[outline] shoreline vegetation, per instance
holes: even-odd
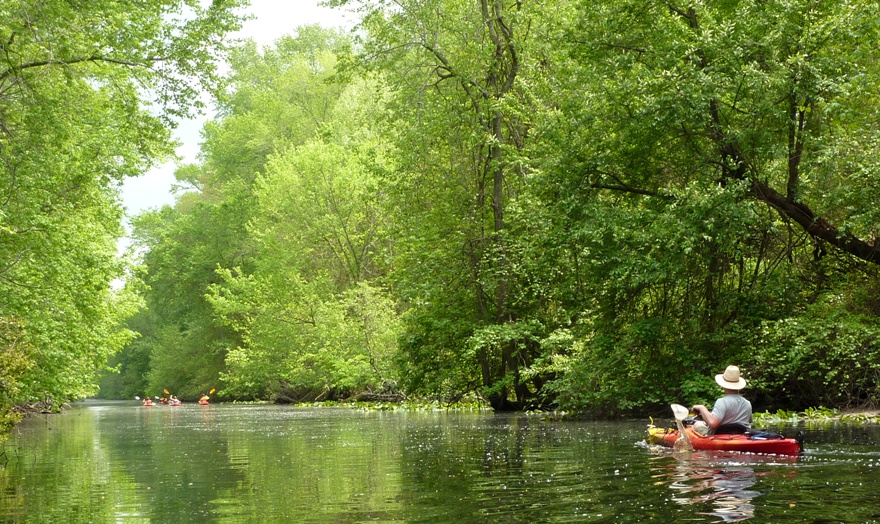
[[[774,413],[767,411],[753,414],[754,425],[769,425],[786,426],[803,424],[808,427],[821,426],[826,424],[843,423],[856,425],[875,424],[880,423],[880,410],[867,408],[863,409],[854,409],[850,408],[844,409],[821,407],[817,408],[808,408],[801,412],[778,410]]]
[[[492,412],[493,410],[488,403],[477,400],[461,401],[450,403],[432,400],[399,399],[401,400],[333,400],[306,402],[283,403],[267,400],[216,402],[211,404],[260,405],[287,405],[295,407],[324,408],[340,407],[364,411],[441,411],[464,412]],[[880,410],[872,408],[832,408],[822,406],[801,411],[784,410],[757,412],[753,414],[754,426],[774,425],[785,426],[804,424],[808,426],[827,423],[880,424]],[[70,402],[63,404],[60,408],[56,408],[49,402],[42,401],[18,406],[13,410],[24,418],[38,414],[59,414],[71,406]],[[582,414],[569,412],[564,410],[527,410],[520,413],[530,416],[538,416],[555,420],[574,420],[587,418],[599,420],[614,420],[620,417],[586,417]],[[140,403],[133,400],[133,407],[138,407]],[[100,399],[124,401],[128,399]]]

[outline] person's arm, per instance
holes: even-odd
[[[720,423],[720,419],[714,415],[707,409],[705,405],[695,405],[690,409],[697,413],[709,427],[713,429],[718,427]]]

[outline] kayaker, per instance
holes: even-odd
[[[737,366],[731,365],[725,369],[724,373],[715,376],[715,381],[724,391],[724,396],[716,401],[711,412],[702,404],[694,405],[691,410],[700,416],[709,428],[709,434],[739,434],[747,432],[750,428],[752,419],[752,407],[750,402],[738,393],[746,386],[746,381],[740,375],[740,371]]]

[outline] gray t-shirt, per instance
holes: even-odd
[[[736,423],[745,425],[749,429],[752,417],[752,410],[751,403],[743,397],[737,394],[726,394],[716,402],[711,413],[720,419],[720,425]]]

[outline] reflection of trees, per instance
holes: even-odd
[[[0,518],[7,522],[114,522],[117,509],[136,507],[141,496],[131,478],[117,475],[111,466],[110,451],[104,447],[97,433],[96,417],[75,410],[63,415],[42,416],[30,419],[21,424],[15,434],[8,455],[9,460],[0,476]]]
[[[740,466],[731,468],[699,470],[694,472],[700,479],[696,485],[688,487],[685,483],[675,482],[669,486],[674,490],[681,486],[686,488],[682,490],[683,496],[672,498],[677,502],[684,505],[702,503],[711,503],[714,511],[701,513],[720,517],[724,521],[735,521],[748,519],[754,517],[754,506],[750,501],[761,493],[749,489],[756,483],[756,476],[751,467]]]
[[[658,476],[669,478],[669,488],[677,493],[671,498],[679,504],[687,506],[701,504],[711,504],[711,511],[697,512],[701,514],[719,517],[723,522],[745,520],[754,517],[754,507],[752,500],[763,493],[751,489],[755,484],[757,479],[753,468],[747,464],[726,465],[723,461],[712,460],[712,454],[693,454],[686,458],[675,456],[673,462],[666,463],[658,468]]]
[[[113,483],[123,479],[133,482],[132,490],[139,493],[127,508],[149,515],[158,522],[172,522],[180,515],[197,515],[201,522],[214,522],[219,521],[213,514],[219,491],[228,486],[234,486],[244,478],[241,472],[232,467],[226,435],[217,430],[216,406],[185,405],[180,407],[158,406],[151,408],[132,408],[138,418],[133,422],[130,414],[121,410],[108,410],[105,416],[109,421],[95,425],[95,438],[106,451],[109,462],[114,464]]]

